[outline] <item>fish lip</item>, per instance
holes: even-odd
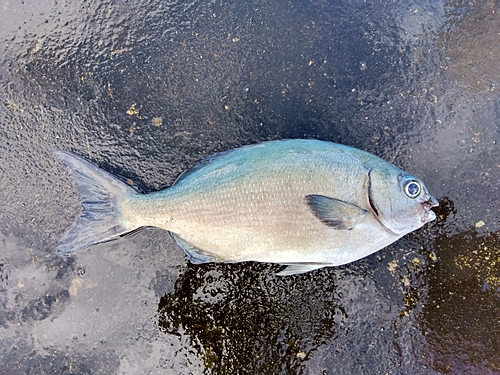
[[[439,205],[439,203],[436,198],[430,196],[428,200],[421,202],[421,206],[423,209],[422,221],[425,223],[432,221],[436,219],[436,215],[434,211],[430,210],[434,207],[440,206]]]
[[[424,210],[428,212],[430,211],[432,207],[436,207],[439,206],[439,203],[435,197],[430,196],[428,200],[421,202],[422,207],[423,205]]]

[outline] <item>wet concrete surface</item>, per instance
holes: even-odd
[[[10,1],[0,4],[0,361],[4,374],[500,374],[498,331],[499,301],[499,233],[500,7],[496,1],[458,2],[425,1],[399,4],[390,1],[329,3],[321,1],[145,2]],[[58,240],[80,211],[79,199],[68,174],[52,154],[55,149],[71,150],[149,192],[168,187],[182,171],[212,153],[266,140],[286,138],[316,138],[348,144],[374,153],[421,177],[440,203],[437,220],[371,256],[348,265],[285,278],[274,276],[280,266],[257,263],[192,265],[167,232],[153,229],[67,257],[53,254]]]

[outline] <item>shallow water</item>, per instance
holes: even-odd
[[[0,361],[4,374],[491,374],[500,372],[498,348],[499,282],[499,212],[500,42],[500,10],[497,2],[419,1],[403,5],[391,1],[330,3],[321,1],[145,2],[10,1],[0,6],[0,338]],[[421,177],[440,203],[437,220],[371,256],[348,265],[285,278],[274,276],[281,267],[269,264],[191,265],[168,233],[151,228],[114,243],[100,245],[70,257],[56,256],[53,251],[61,235],[79,213],[79,200],[67,173],[51,152],[56,149],[71,150],[149,192],[168,187],[182,171],[212,153],[265,140],[301,137],[331,140],[368,150]]]

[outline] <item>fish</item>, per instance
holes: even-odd
[[[276,274],[282,276],[295,275],[327,267],[343,265],[363,258],[385,247],[436,218],[432,208],[438,206],[438,200],[431,195],[420,179],[373,154],[350,146],[319,140],[292,139],[265,142],[246,146],[209,156],[181,174],[170,187],[156,192],[142,193],[90,162],[70,152],[58,150],[55,154],[67,168],[74,181],[82,201],[82,212],[60,240],[56,250],[57,254],[70,254],[97,244],[118,239],[145,227],[157,227],[168,231],[194,264],[217,262],[233,263],[250,261],[281,264],[286,267]]]

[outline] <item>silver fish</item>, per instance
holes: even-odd
[[[180,176],[171,187],[155,193],[141,194],[91,163],[69,152],[55,151],[57,155],[67,167],[74,179],[82,199],[82,214],[60,240],[57,253],[68,254],[96,244],[112,240],[143,227],[151,226],[169,230],[193,263],[258,261],[288,265],[279,275],[292,275],[330,266],[342,265],[362,258],[379,250],[437,217],[431,209],[439,204],[429,193],[421,180],[372,154],[349,146],[322,141],[298,139],[266,142],[213,155],[203,160]]]

